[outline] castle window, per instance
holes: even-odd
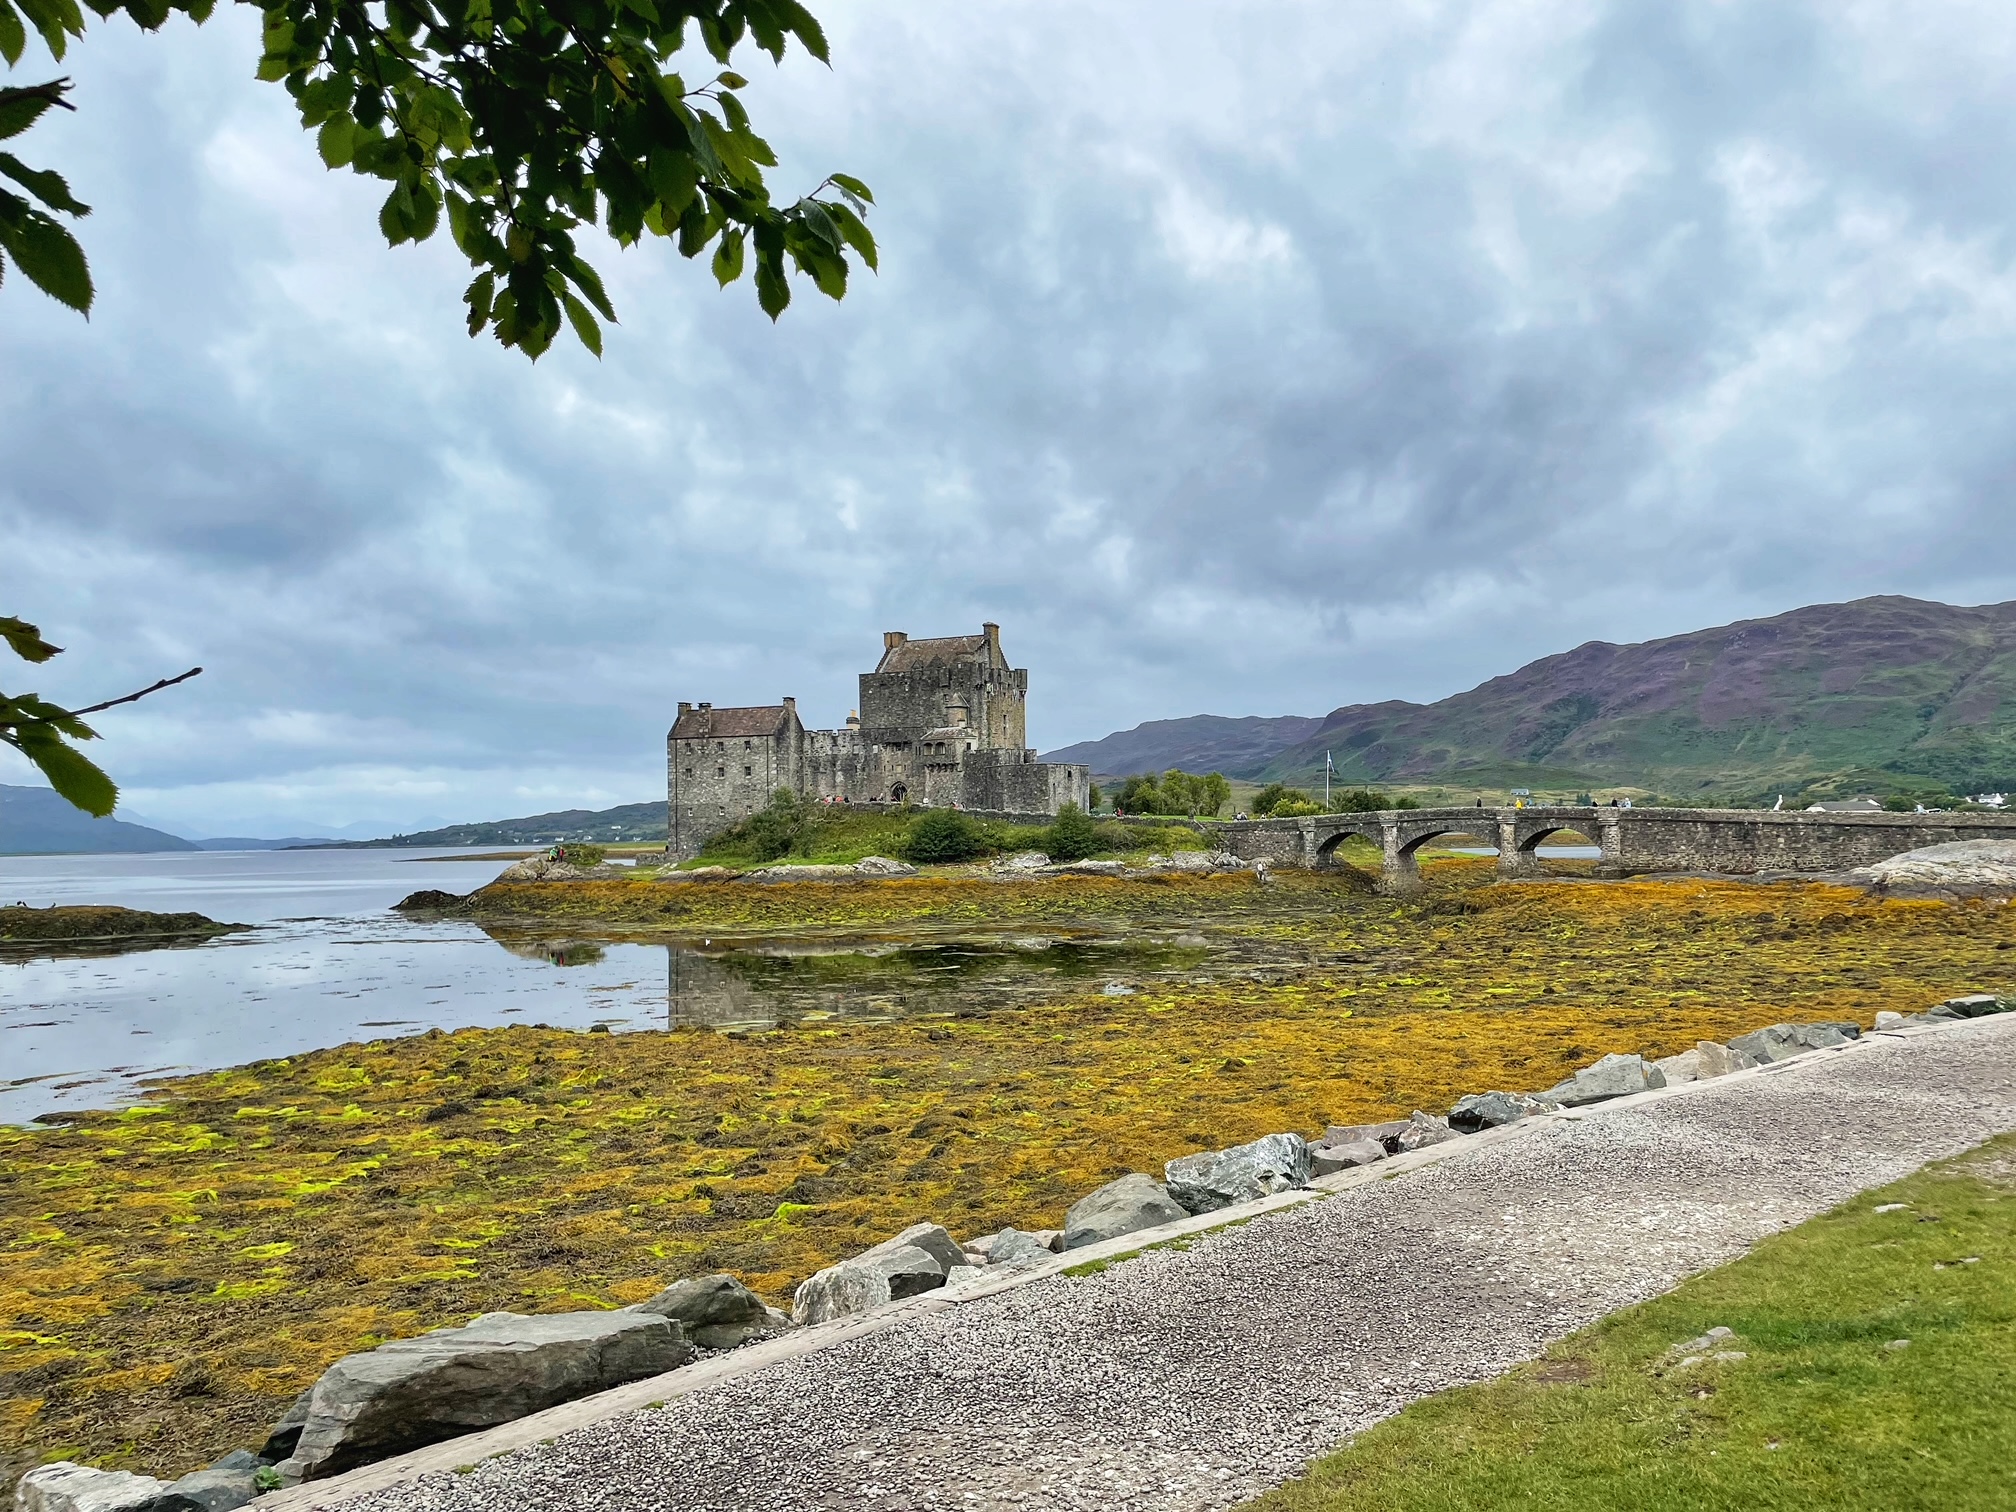
[[[748,750],[753,748],[753,743],[749,740],[744,740],[744,749]]]
[[[745,765],[743,768],[743,772],[745,777],[753,775],[753,767],[749,765]]]
[[[688,778],[691,778],[694,774],[694,768],[688,767],[683,769],[683,775]]]
[[[725,766],[717,766],[716,777],[725,777],[726,773],[726,769]]]

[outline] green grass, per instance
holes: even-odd
[[[1661,1298],[1606,1319],[1506,1377],[1418,1402],[1251,1506],[1253,1512],[1557,1512],[1628,1508],[1632,1512],[1796,1512],[1966,1512],[2016,1508],[2016,1136],[2004,1138],[1807,1222]],[[1719,1325],[1738,1336],[1718,1346],[1748,1358],[1681,1368],[1671,1347]]]

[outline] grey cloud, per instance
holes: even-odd
[[[1437,696],[1586,638],[1634,639],[1863,592],[2016,597],[1998,535],[2011,449],[2008,67],[2016,37],[2000,7],[1958,5],[1477,4],[973,5],[948,14],[883,3],[825,5],[836,65],[753,69],[757,111],[797,188],[843,166],[875,185],[885,267],[836,308],[806,291],[778,326],[660,245],[605,257],[623,319],[603,363],[562,351],[536,365],[460,336],[453,252],[378,245],[371,186],[321,171],[278,90],[251,82],[249,16],[152,40],[108,31],[74,55],[84,114],[45,136],[98,214],[86,226],[105,301],[88,328],[15,286],[0,296],[0,554],[52,573],[23,606],[79,648],[45,683],[65,696],[205,661],[204,680],[114,725],[107,755],[160,815],[252,812],[339,825],[356,815],[482,817],[548,792],[648,796],[671,702],[799,696],[815,719],[839,719],[882,627],[937,632],[995,618],[1036,678],[1032,726],[1046,746],[1177,713],[1316,712],[1353,699]]]

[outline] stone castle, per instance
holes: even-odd
[[[709,837],[768,804],[779,788],[816,801],[905,803],[1028,815],[1054,815],[1066,801],[1089,805],[1090,768],[1040,762],[1024,741],[1028,671],[1011,668],[1001,648],[998,624],[987,623],[980,634],[916,640],[899,631],[885,632],[883,654],[874,671],[860,674],[858,711],[839,730],[806,730],[790,696],[775,705],[731,708],[681,702],[668,739],[668,851],[681,860],[695,855]]]

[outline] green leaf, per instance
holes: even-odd
[[[744,233],[738,229],[730,229],[722,235],[712,263],[712,269],[718,285],[723,287],[739,278],[743,270],[744,260]]]
[[[58,79],[34,86],[13,86],[0,88],[0,139],[10,138],[26,130],[50,108],[63,103],[62,96],[70,88],[68,79]],[[11,20],[15,35],[25,41],[18,18],[7,0],[0,0],[0,42],[4,42],[7,21]]]
[[[848,245],[853,248],[871,270],[878,270],[877,247],[866,225],[852,209],[844,205],[828,205],[828,210]]]
[[[38,627],[15,617],[0,615],[0,637],[17,656],[31,663],[42,663],[61,653],[61,648],[47,642],[41,635]]]
[[[830,181],[845,192],[868,204],[874,204],[873,195],[863,181],[848,175],[836,172],[829,175]]]
[[[0,0],[0,55],[10,67],[18,63],[25,49],[26,32],[19,14],[10,0]],[[12,133],[0,128],[0,138]],[[14,91],[0,91],[1,97]]]
[[[600,358],[603,352],[601,333],[593,315],[582,301],[569,292],[562,291],[561,298],[568,320],[576,335],[590,352]]]
[[[340,115],[329,118],[322,126],[318,134],[317,146],[320,154],[327,167],[333,170],[349,165],[354,156],[358,135],[356,123],[347,116]]]
[[[747,79],[737,73],[730,71],[723,71],[717,77],[717,82],[729,89],[734,90],[745,88],[748,83]]]
[[[82,32],[82,17],[74,3],[65,5],[64,0],[19,0],[19,6],[40,35],[54,58],[59,61],[65,56],[68,35]]]
[[[842,249],[843,238],[837,224],[824,205],[817,200],[802,201],[800,207],[807,225],[837,253]]]
[[[48,727],[31,725],[19,729],[16,738],[17,746],[41,772],[56,792],[76,807],[99,818],[111,814],[117,803],[117,787],[104,772]]]
[[[19,182],[51,209],[78,216],[89,215],[90,207],[72,198],[63,178],[52,171],[31,169],[8,153],[0,152],[0,174]]]
[[[0,249],[11,255],[24,274],[44,293],[75,310],[88,315],[95,294],[84,253],[70,232],[51,218],[13,196],[0,191]]]
[[[759,258],[755,273],[755,280],[759,305],[774,322],[791,301],[790,290],[780,263],[769,257]]]

